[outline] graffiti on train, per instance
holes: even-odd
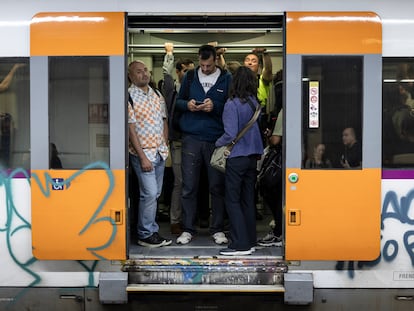
[[[5,268],[0,277],[1,284],[12,284],[30,287],[43,284],[42,275],[46,270],[63,272],[67,271],[85,274],[83,286],[96,286],[95,273],[99,260],[61,262],[57,261],[42,261],[35,258],[32,253],[31,237],[32,229],[30,205],[30,190],[37,186],[46,198],[50,196],[52,187],[68,186],[88,170],[100,169],[106,175],[108,186],[104,193],[100,202],[88,220],[78,232],[79,236],[86,232],[97,223],[108,222],[112,227],[112,234],[98,245],[94,245],[87,248],[98,259],[102,259],[98,252],[109,246],[113,241],[117,229],[112,218],[99,216],[100,212],[110,196],[114,187],[114,176],[106,163],[96,162],[87,166],[65,179],[63,183],[59,184],[47,173],[41,178],[33,173],[31,177],[25,169],[16,169],[7,175],[0,174],[0,196],[1,200],[0,211],[0,265]],[[59,265],[65,265],[65,269],[59,269]]]
[[[65,228],[68,232],[66,235],[79,246],[84,248],[86,252],[89,252],[92,258],[103,260],[107,259],[101,253],[110,247],[115,239],[117,232],[117,227],[114,219],[109,214],[103,211],[107,205],[115,187],[115,181],[113,173],[105,162],[95,162],[65,178],[56,178],[56,176],[51,176],[47,170],[42,177],[32,173],[32,181],[36,183],[31,185],[32,191],[39,189],[37,196],[48,199],[36,201],[36,204],[41,205],[43,210],[42,215],[48,213],[49,217],[53,216],[57,223],[65,215],[71,216],[67,214],[75,215],[72,225]],[[54,234],[56,230],[60,230],[59,224],[51,224],[42,229],[46,233]],[[93,229],[95,233],[89,233],[95,236],[91,239],[84,238],[85,234]],[[59,211],[62,207],[59,205],[61,201],[66,201],[64,207],[64,211]],[[87,245],[92,240],[95,245]],[[77,188],[71,185],[77,183]],[[32,216],[33,223],[32,224],[34,229],[34,220]],[[97,232],[102,233],[96,237]],[[107,235],[107,231],[111,232]],[[54,198],[51,197],[55,194]]]
[[[337,262],[336,267],[337,270],[347,270],[350,277],[354,277],[356,268],[361,269],[364,267],[372,267],[378,265],[382,260],[385,262],[391,262],[395,260],[400,256],[408,256],[412,266],[414,267],[414,188],[405,194],[399,197],[397,192],[393,191],[386,192],[382,205],[381,216],[381,252],[378,258],[373,261],[360,261],[356,263],[352,261],[346,263],[342,261]],[[399,229],[394,230],[386,226],[396,226],[397,224],[399,228],[404,228],[403,230]]]

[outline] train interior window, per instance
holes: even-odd
[[[0,170],[18,168],[30,169],[30,132],[29,128],[30,122],[30,106],[29,67],[29,60],[26,58],[0,58]]]
[[[408,58],[383,58],[383,136],[382,151],[383,167],[387,168],[410,167],[414,167],[414,59]]]
[[[361,168],[362,154],[362,78],[363,63],[362,57],[340,56],[318,57],[309,56],[303,59],[303,76],[302,80],[303,94],[303,107],[302,111],[303,129],[303,167],[307,169],[340,169],[349,166],[353,168]]]
[[[50,168],[78,169],[96,161],[103,161],[109,164],[109,127],[108,123],[109,85],[109,61],[107,57],[50,57],[49,62],[50,78],[49,100],[50,136]]]
[[[188,58],[194,61],[194,66],[198,66],[198,50],[200,46],[208,43],[216,45],[217,49],[224,48],[224,59],[227,67],[230,71],[232,64],[243,64],[245,56],[252,52],[256,48],[266,49],[272,59],[272,72],[274,76],[283,67],[283,15],[262,17],[258,15],[257,20],[250,17],[225,17],[213,16],[169,17],[155,18],[140,16],[129,16],[128,43],[128,62],[135,60],[142,60],[148,67],[152,74],[152,81],[154,86],[158,87],[162,85],[164,57],[166,53],[165,42],[173,43],[173,53],[175,61]],[[224,247],[214,243],[209,233],[209,223],[210,213],[208,187],[202,170],[201,177],[204,182],[199,195],[198,214],[196,222],[197,236],[188,245],[180,246],[175,243],[178,235],[172,233],[170,219],[170,210],[172,190],[174,179],[171,162],[167,160],[164,176],[164,185],[159,201],[156,221],[160,226],[160,234],[173,240],[173,245],[159,249],[137,246],[136,219],[139,196],[136,178],[134,172],[130,172],[129,185],[129,205],[131,241],[129,255],[131,259],[137,256],[191,256],[200,255],[213,256],[218,254],[219,249]],[[271,212],[265,208],[260,199],[257,205],[257,238],[263,238],[270,230],[269,224],[272,219]],[[281,248],[271,247],[255,252],[255,256],[281,256]],[[267,109],[269,114],[273,108],[274,98],[269,96]],[[175,81],[177,77],[174,69],[172,74]],[[172,22],[175,17],[176,21]]]

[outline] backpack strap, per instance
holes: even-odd
[[[195,69],[189,69],[186,74],[187,78],[185,88],[185,98],[187,98],[187,100],[189,96],[189,92],[190,88],[195,76]],[[181,87],[183,87],[182,85]]]
[[[128,102],[131,106],[133,109],[133,101],[131,97],[130,93],[128,93],[129,99],[128,97]]]
[[[159,90],[155,88],[152,88],[156,95],[160,98],[161,96],[161,94]]]

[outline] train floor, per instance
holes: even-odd
[[[190,243],[185,245],[176,244],[177,235],[171,234],[170,229],[170,224],[165,206],[161,203],[159,207],[160,212],[157,214],[162,216],[158,216],[157,222],[160,227],[159,234],[166,238],[172,239],[172,245],[156,248],[143,247],[137,244],[137,236],[134,234],[135,226],[131,226],[130,242],[129,247],[129,259],[140,258],[187,258],[220,257],[219,253],[220,249],[225,248],[227,245],[219,245],[215,244],[209,232],[208,228],[197,227],[198,232]],[[258,213],[262,217],[257,217],[256,223],[257,233],[257,238],[259,239],[265,236],[271,230],[269,225],[272,220],[271,212],[267,209],[264,209],[260,203],[257,206]],[[248,256],[252,258],[282,258],[282,247],[262,247],[258,246],[253,254]]]

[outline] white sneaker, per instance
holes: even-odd
[[[228,239],[227,238],[223,232],[217,232],[213,234],[212,237],[215,243],[221,245],[219,244],[224,244],[228,243]]]
[[[252,250],[251,249],[247,250],[238,250],[227,248],[225,249],[221,249],[219,253],[222,255],[229,256],[241,256],[248,255],[252,254]]]
[[[176,243],[179,244],[183,244],[181,245],[188,244],[192,239],[192,234],[191,234],[188,232],[182,232],[180,236],[177,238]]]

